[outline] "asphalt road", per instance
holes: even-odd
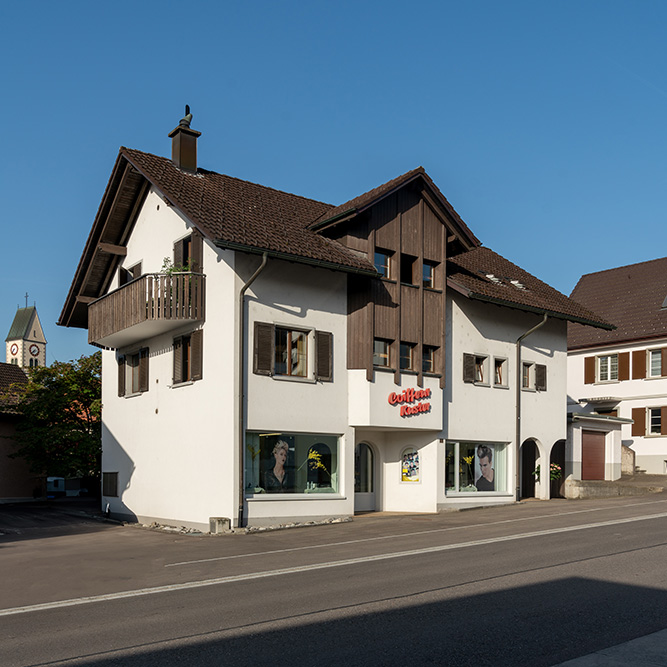
[[[56,526],[34,525],[8,532],[0,510],[0,562],[3,579],[0,601],[0,666],[39,665],[161,666],[168,665],[437,665],[550,666],[667,628],[667,493],[640,497],[585,501],[528,502],[509,507],[436,515],[365,515],[350,523],[249,535],[185,536],[102,523],[74,516]]]

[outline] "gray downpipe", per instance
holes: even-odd
[[[244,391],[245,369],[245,340],[246,336],[245,317],[245,296],[246,292],[265,267],[268,260],[268,252],[263,252],[262,261],[260,265],[247,282],[242,286],[239,296],[239,332],[238,363],[239,372],[238,387],[238,420],[239,428],[238,451],[238,508],[237,527],[244,527],[244,507],[245,495],[244,482],[245,422],[245,396]]]
[[[521,344],[524,339],[539,329],[547,322],[548,316],[544,313],[542,321],[527,331],[518,338],[516,342],[516,443],[515,466],[515,481],[516,485],[515,498],[517,502],[520,501],[520,458],[521,436],[521,407],[522,375]]]

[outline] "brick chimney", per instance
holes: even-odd
[[[172,162],[180,169],[194,173],[197,171],[197,139],[202,133],[189,128],[192,117],[189,106],[185,106],[185,115],[180,121],[178,126],[167,135],[172,139]]]

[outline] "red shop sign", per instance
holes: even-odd
[[[390,405],[400,405],[400,416],[405,417],[430,412],[431,408],[431,404],[422,400],[431,397],[431,389],[419,389],[409,388],[398,394],[394,392],[390,393],[388,397],[388,401]],[[407,405],[417,402],[415,405]]]

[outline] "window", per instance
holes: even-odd
[[[648,350],[649,358],[649,377],[662,377],[662,352],[661,348],[656,350]]]
[[[173,384],[178,384],[195,381],[202,379],[203,373],[203,330],[197,330],[188,335],[181,336],[175,339],[173,345]]]
[[[131,396],[148,391],[149,387],[149,352],[148,348],[143,348],[134,353],[119,356],[117,360],[118,364],[118,396],[122,397],[127,395]]]
[[[119,270],[119,286],[122,286],[139,277],[142,275],[142,264],[143,263],[139,262],[127,269],[122,266]]]
[[[437,348],[436,347],[424,345],[422,349],[422,371],[425,373],[436,373],[435,356]]]
[[[203,255],[203,240],[202,235],[195,231],[190,235],[178,241],[174,244],[173,265],[176,270],[187,271],[198,273],[203,271],[202,261]]]
[[[547,369],[546,365],[536,364],[535,367],[535,389],[538,391],[547,391]]]
[[[374,262],[375,268],[382,277],[387,279],[391,278],[390,261],[390,252],[376,248],[374,256]]]
[[[506,492],[507,464],[507,445],[499,443],[460,442],[447,442],[445,453],[445,491],[447,495],[462,493],[497,492]]]
[[[374,366],[383,367],[390,367],[390,341],[381,339],[374,339],[373,364]]]
[[[464,354],[463,365],[463,382],[484,385],[489,385],[488,372],[488,357],[483,355]]]
[[[250,495],[262,494],[309,493],[337,493],[338,487],[339,437],[334,435],[283,433],[277,432],[266,433],[246,432],[245,468],[245,483],[246,493]]]
[[[292,378],[308,378],[326,382],[333,382],[333,335],[329,332],[314,330],[302,330],[276,326],[269,323],[255,322],[253,348],[253,370],[254,374]]]
[[[528,389],[532,388],[533,364],[531,363],[524,362],[522,366],[522,389]]]
[[[403,450],[401,458],[401,482],[420,482],[420,473],[419,454],[417,450],[411,447]]]
[[[403,283],[412,285],[415,283],[414,270],[416,262],[416,257],[402,253],[400,261],[400,282]]]
[[[423,270],[422,283],[424,288],[435,288],[435,265],[432,263],[424,261],[423,264]]]
[[[494,386],[504,387],[508,386],[506,375],[507,364],[507,360],[503,358],[494,358]]]
[[[307,377],[307,342],[308,336],[307,332],[277,327],[275,328],[274,365],[274,370],[275,374],[299,377]]]
[[[414,357],[415,345],[408,343],[401,342],[400,347],[400,370],[414,370]]]
[[[102,472],[102,495],[109,497],[118,497],[118,472]]]
[[[600,382],[613,381],[618,381],[618,354],[613,354],[609,355],[605,355],[597,357],[598,381]]]
[[[648,408],[648,415],[649,418],[648,423],[648,434],[653,435],[661,435],[661,408]]]

